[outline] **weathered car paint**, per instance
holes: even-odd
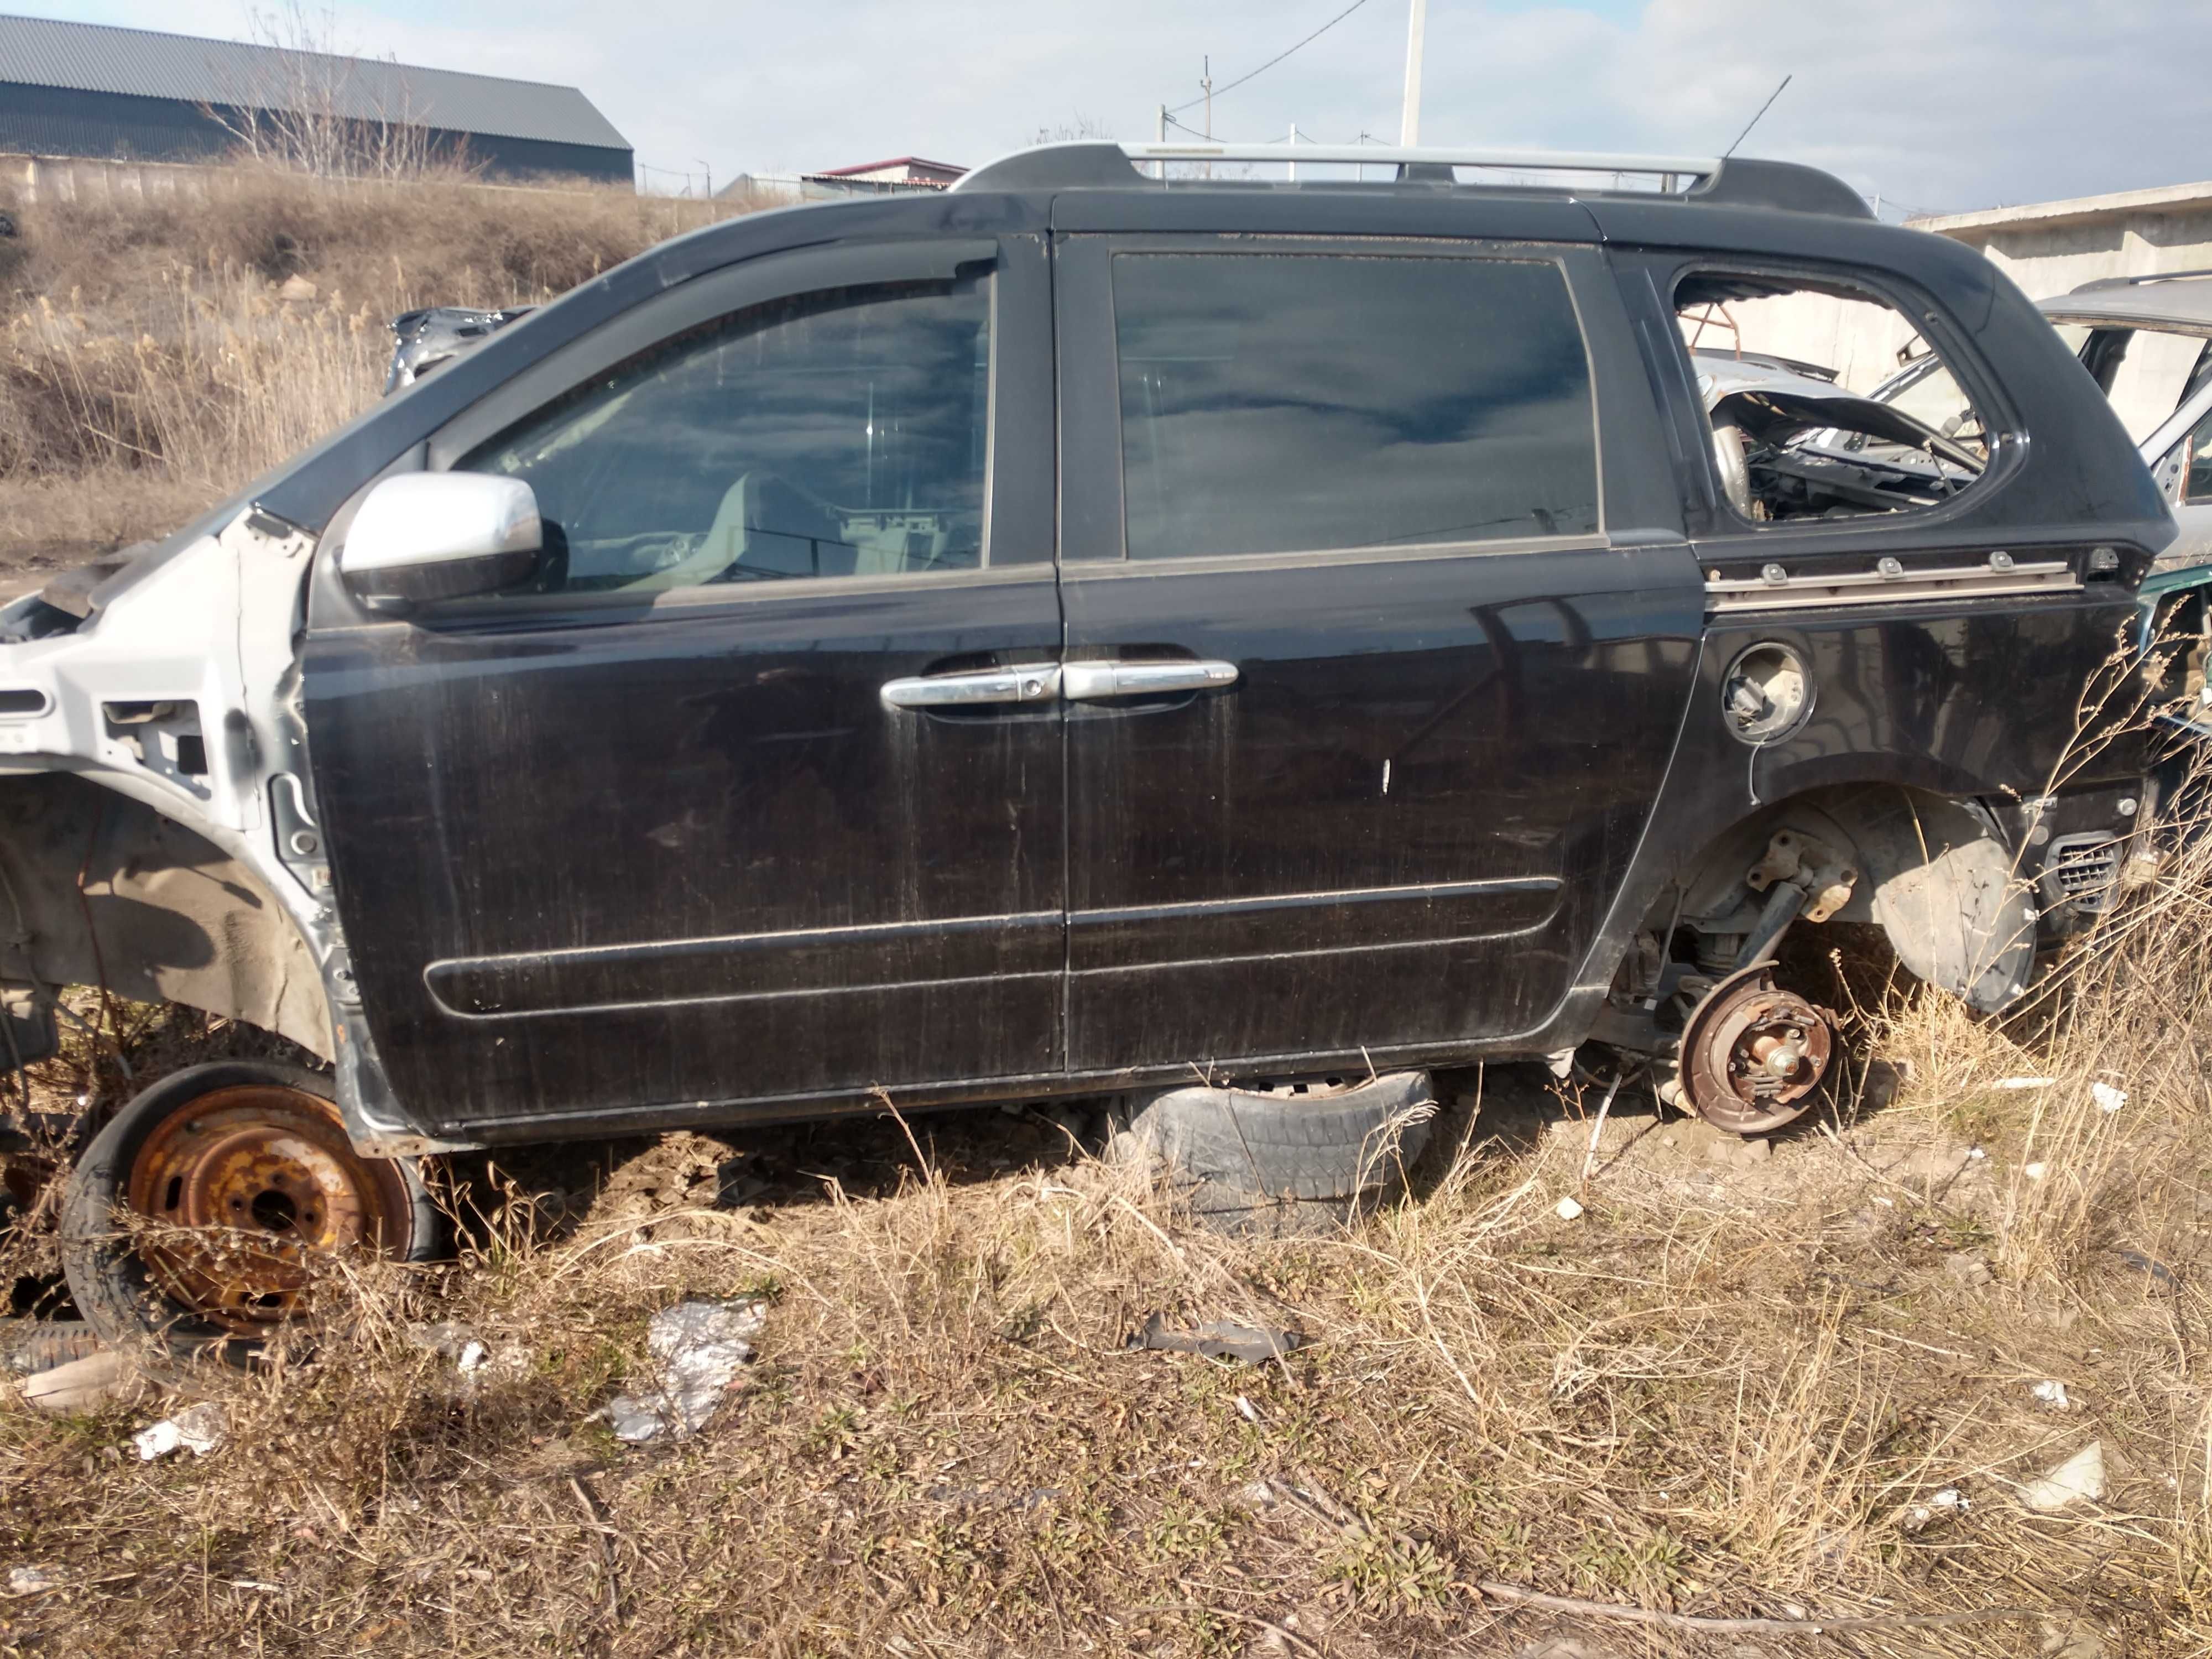
[[[1697,654],[1703,589],[1687,549],[1498,550],[1307,564],[1261,560],[1251,569],[1072,576],[1066,586],[1070,652],[1141,645],[1237,662],[1237,686],[1162,708],[1079,708],[1069,719],[1070,1064],[1082,1069],[1241,1060],[1286,1052],[1481,1042],[1534,1028],[1565,992],[1628,866],[1664,771]]]
[[[1603,287],[1576,287],[1596,368],[1607,522],[1601,544],[1208,570],[1116,569],[1118,439],[1073,380],[1097,369],[1099,319],[1062,294],[1060,515],[1052,520],[1050,474],[1024,479],[1029,556],[1055,543],[1065,580],[1038,563],[975,579],[683,599],[632,613],[521,611],[495,628],[325,617],[306,647],[309,732],[361,994],[340,1015],[373,1036],[397,1109],[424,1133],[485,1141],[865,1107],[879,1084],[915,1105],[1188,1074],[1192,1062],[1287,1069],[1558,1049],[1583,1036],[1644,908],[1715,835],[1793,789],[1888,781],[1974,797],[2046,787],[2081,686],[2136,606],[2129,585],[2172,529],[2154,495],[2116,465],[2077,369],[2009,284],[1964,250],[1841,218],[1475,190],[1216,190],[990,193],[766,216],[685,238],[520,323],[360,422],[257,497],[269,512],[313,528],[500,386],[653,293],[758,254],[899,236],[1187,234],[1606,245]],[[1662,279],[1687,264],[1735,260],[1867,271],[1907,292],[2014,434],[1984,489],[1905,523],[1735,530],[1719,514]],[[2121,551],[2120,579],[2050,599],[1705,621],[1702,572],[1891,552],[1917,564],[2021,545]],[[876,689],[890,677],[1133,646],[1236,662],[1237,686],[1144,704],[940,714],[884,709]],[[1783,743],[1749,750],[1726,730],[1717,678],[1742,645],[1790,640],[1818,669],[1816,715]],[[1030,386],[1021,420],[1054,429],[1050,380]]]
[[[976,1078],[1021,1077],[1060,1067],[1062,766],[1059,709],[890,714],[877,696],[883,680],[981,660],[1021,661],[1056,652],[1060,623],[1049,568],[1012,578],[795,582],[609,617],[604,611],[501,629],[441,631],[400,623],[314,635],[307,648],[307,715],[356,977],[393,1089],[428,1129],[473,1134],[489,1120]]]

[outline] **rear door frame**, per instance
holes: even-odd
[[[1545,210],[1559,204],[1346,201],[1347,209],[1425,209],[1425,235],[1376,237],[1368,228],[1382,213],[1346,213],[1335,230],[1314,230],[1310,202],[1294,216],[1261,198],[1221,198],[1222,220],[1198,220],[1186,204],[1170,226],[1148,223],[1144,204],[1082,203],[1080,214],[1055,211],[1054,277],[1061,403],[1061,555],[1070,661],[1082,653],[1073,591],[1102,580],[1146,585],[1187,562],[1171,562],[1157,578],[1126,561],[1121,427],[1116,406],[1117,346],[1106,267],[1116,251],[1211,251],[1535,260],[1563,268],[1590,364],[1602,527],[1557,557],[1580,566],[1595,594],[1618,582],[1672,593],[1674,604],[1657,630],[1673,642],[1674,697],[1654,744],[1657,760],[1638,826],[1608,836],[1610,868],[1597,880],[1580,868],[1547,886],[1572,925],[1573,943],[1539,1006],[1519,1007],[1495,1029],[1431,1030],[1405,1039],[1364,1042],[1356,1033],[1317,1044],[1224,1047],[1208,1059],[1296,1070],[1362,1058],[1446,1058],[1538,1049],[1572,1021],[1610,974],[1604,923],[1663,784],[1694,669],[1703,598],[1666,449],[1668,436],[1604,250],[1590,246],[1589,226]],[[1288,925],[1302,903],[1229,904],[1210,926],[1241,925],[1233,953],[1258,966],[1281,967],[1279,956],[1251,955],[1271,930],[1285,938],[1346,924],[1363,939],[1328,969],[1332,982],[1354,981],[1374,950],[1395,955],[1422,939],[1392,938],[1393,927],[1432,929],[1443,961],[1470,948],[1443,917],[1477,881],[1378,893],[1304,895],[1305,928]],[[1069,722],[1070,1067],[1080,1076],[1187,1075],[1192,1055],[1169,1065],[1109,1066],[1078,1025],[1089,937],[1109,942],[1109,954],[1091,965],[1112,977],[1127,926],[1155,918],[1083,912],[1084,803],[1079,797],[1079,708]],[[1300,554],[1200,561],[1223,585],[1273,564],[1345,563],[1363,573],[1462,556],[1449,549],[1399,548],[1356,556]],[[1471,556],[1469,572],[1549,559],[1555,549],[1502,542]],[[1500,590],[1510,605],[1547,603]],[[1466,222],[1446,235],[1436,229],[1444,218]]]

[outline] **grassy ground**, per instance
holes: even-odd
[[[361,1282],[352,1329],[271,1374],[173,1376],[167,1392],[80,1420],[0,1412],[0,1565],[53,1567],[64,1587],[0,1606],[0,1639],[98,1655],[191,1653],[1507,1653],[1569,1632],[1590,1653],[2027,1654],[2054,1650],[2074,1620],[2105,1654],[2204,1652],[2212,1628],[2205,1486],[2203,1106],[2124,1066],[2130,1104],[2099,1111],[2063,1036],[2033,1053],[1935,1003],[1911,1006],[1879,1038],[1911,1080],[1757,1153],[1623,1097],[1587,1182],[1588,1123],[1527,1067],[1463,1075],[1415,1200],[1329,1239],[1236,1243],[1188,1229],[1129,1171],[1080,1154],[1045,1120],[994,1113],[697,1138],[544,1151],[451,1173],[470,1243],[454,1267]],[[624,1448],[592,1414],[649,1370],[641,1340],[650,1312],[686,1296],[768,1297],[768,1327],[744,1386],[696,1440]],[[2018,1606],[2048,1620],[1806,1639],[1636,1630],[1508,1607],[1475,1588],[1486,1581],[1691,1614],[1900,1614]],[[1152,1312],[1298,1328],[1312,1346],[1266,1367],[1123,1349]],[[212,1456],[138,1462],[127,1435],[188,1396],[228,1401],[234,1437]],[[2019,1487],[2095,1438],[2111,1462],[2107,1500],[2045,1518],[2022,1508]],[[471,1375],[407,1340],[408,1321],[464,1321],[493,1354]],[[2063,1413],[2030,1394],[2045,1379],[2066,1385]],[[2042,1091],[1990,1086],[2026,1072],[2057,1079]],[[1918,1513],[1948,1487],[1967,1506]]]
[[[385,323],[398,312],[432,302],[489,307],[539,303],[672,235],[745,207],[640,197],[617,188],[492,189],[459,178],[391,185],[319,181],[289,173],[245,167],[216,179],[206,201],[20,204],[0,196],[21,234],[0,244],[0,574],[25,573],[15,586],[116,546],[164,534],[366,406],[380,393],[392,346]]]

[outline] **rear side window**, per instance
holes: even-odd
[[[1146,253],[1117,255],[1113,264],[1128,557],[1151,559],[1478,543],[1515,538],[1590,535],[1599,528],[1596,441],[1587,353],[1562,271],[1548,263],[1455,258]]]

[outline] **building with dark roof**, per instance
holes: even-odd
[[[15,15],[0,15],[0,151],[109,159],[205,161],[240,148],[241,133],[273,133],[307,122],[355,133],[374,143],[379,135],[410,131],[430,156],[462,159],[495,176],[562,174],[631,183],[635,174],[630,144],[576,88],[263,46]]]

